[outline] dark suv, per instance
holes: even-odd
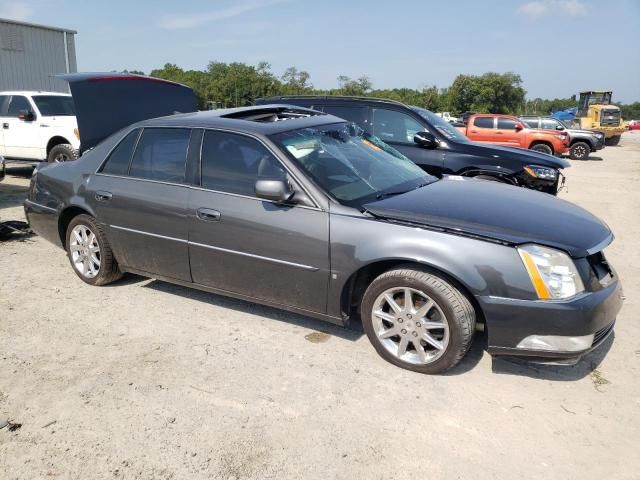
[[[398,150],[429,173],[438,177],[445,175],[458,175],[492,180],[525,187],[556,195],[562,177],[560,170],[571,166],[567,161],[545,154],[518,148],[487,145],[472,142],[453,126],[428,110],[414,106],[409,106],[394,101],[364,97],[306,96],[283,96],[260,99],[255,103],[259,105],[277,103],[301,106],[325,112],[359,124],[367,133],[378,137]]]
[[[521,116],[520,118],[528,127],[549,130],[565,131],[570,137],[570,147],[569,154],[571,159],[578,160],[586,160],[591,152],[604,148],[605,144],[605,134],[602,132],[590,130],[574,129],[569,127],[561,121],[552,117],[536,116]]]

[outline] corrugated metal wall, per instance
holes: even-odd
[[[66,72],[66,66],[64,42],[64,32],[33,26],[10,23],[0,19],[0,91],[7,90],[39,90],[68,92],[67,82],[50,77],[53,75]],[[67,40],[70,72],[77,72],[77,65],[75,55],[74,33],[66,33]]]

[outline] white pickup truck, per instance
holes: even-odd
[[[0,156],[4,156],[7,160],[36,161],[44,161],[55,162],[73,160],[77,158],[80,145],[79,136],[72,97],[68,94],[48,92],[16,91],[14,92],[0,92]]]

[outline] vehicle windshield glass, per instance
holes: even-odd
[[[469,142],[468,138],[450,123],[428,110],[415,106],[409,107],[416,112],[443,136],[447,139],[456,141],[457,142]]]
[[[72,97],[68,96],[38,95],[32,97],[38,109],[43,116],[75,116],[75,111]]]
[[[367,134],[353,123],[341,123],[289,131],[274,135],[270,137],[301,166],[316,183],[341,203],[354,207],[358,207],[373,200],[410,191],[437,180],[429,175],[403,155],[376,137]]]

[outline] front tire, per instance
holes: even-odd
[[[550,155],[553,155],[553,150],[549,145],[543,144],[537,144],[530,147],[531,150]]]
[[[456,365],[464,356],[471,345],[475,328],[475,310],[465,295],[448,281],[425,270],[409,267],[391,270],[379,276],[369,285],[362,300],[361,309],[363,327],[370,341],[376,350],[384,359],[397,366],[420,373],[439,374]]]
[[[607,139],[605,139],[605,144],[608,146],[617,146],[619,143],[621,139],[621,136],[619,135],[615,135],[617,136],[613,136]]]
[[[584,160],[588,159],[591,149],[589,145],[585,142],[575,142],[570,149],[569,155],[571,159],[576,160]]]
[[[68,258],[75,273],[86,283],[96,286],[106,285],[117,280],[122,276],[107,239],[102,229],[92,216],[81,214],[72,219],[68,226],[66,234],[66,247]]]
[[[68,144],[60,144],[54,146],[50,151],[47,157],[47,161],[50,163],[56,163],[75,160],[78,158],[78,151],[74,149],[72,145]]]

